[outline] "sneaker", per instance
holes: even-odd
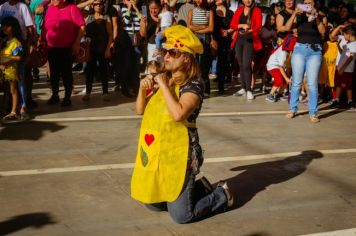
[[[304,99],[300,102],[304,105],[308,105],[309,99],[307,98]]]
[[[90,100],[90,94],[86,94],[82,97],[82,101],[86,102]]]
[[[273,102],[277,102],[277,100],[275,96],[271,94],[268,94],[265,99],[266,101]]]
[[[70,99],[64,98],[61,103],[62,108],[63,107],[67,107],[72,105],[72,103]]]
[[[247,100],[253,100],[254,98],[254,96],[251,91],[247,91]]]
[[[210,182],[206,179],[207,178],[203,176],[200,180],[202,184],[204,187],[206,193],[208,194],[212,192],[213,192],[213,187]]]
[[[217,79],[217,75],[214,73],[210,73],[209,75],[209,79],[213,80]]]
[[[59,102],[59,96],[56,96],[52,95],[51,97],[47,102],[48,105],[58,104]]]
[[[79,93],[83,94],[86,94],[86,88],[85,88]]]
[[[332,108],[340,108],[340,102],[337,100],[332,100],[332,102],[330,106]]]
[[[302,91],[299,97],[299,100],[302,104],[304,100],[307,99],[307,94],[303,92]]]
[[[234,200],[233,196],[230,190],[226,181],[220,181],[217,186],[220,187],[222,187],[227,198],[227,207],[229,208],[233,206]]]
[[[282,101],[286,101],[290,98],[289,97],[288,95],[281,95],[283,96],[279,96],[279,100]]]
[[[244,96],[246,93],[245,89],[241,88],[240,90],[233,94],[236,96]]]
[[[260,92],[264,93],[265,94],[269,93],[268,92],[268,91],[265,85],[264,85],[260,88]]]
[[[347,104],[347,108],[349,109],[354,108],[354,103],[352,101],[348,101]]]
[[[103,101],[110,101],[110,98],[108,93],[104,93],[102,96]]]

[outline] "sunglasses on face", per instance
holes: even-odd
[[[181,53],[178,49],[162,49],[161,51],[163,56],[166,56],[167,52],[169,56],[173,58],[178,58],[182,55],[182,51]]]
[[[93,4],[93,6],[103,6],[103,4],[101,3],[97,3]]]

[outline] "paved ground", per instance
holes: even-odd
[[[25,123],[3,124],[0,129],[0,235],[193,235],[247,235],[251,236],[284,235],[300,235],[329,232],[323,235],[356,235],[356,141],[355,111],[329,110],[326,104],[322,105],[321,124],[312,124],[306,115],[288,121],[283,115],[287,108],[287,102],[272,104],[264,100],[265,96],[261,95],[251,102],[230,95],[237,88],[230,88],[226,96],[206,98],[198,124],[202,145],[205,150],[206,160],[201,173],[214,183],[227,178],[236,199],[235,207],[229,211],[192,224],[176,225],[166,212],[158,213],[148,211],[139,203],[130,198],[130,178],[136,149],[140,120],[134,113],[134,99],[128,99],[112,92],[110,102],[101,101],[100,92],[88,103],[82,103],[80,94],[74,95],[72,108],[49,107],[44,103],[50,94],[45,81],[35,85],[35,98],[41,106],[32,113],[36,116],[32,122]],[[83,87],[77,84],[76,91],[80,91]],[[302,111],[307,108],[301,104]]]

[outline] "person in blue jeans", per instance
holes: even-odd
[[[203,53],[203,46],[194,33],[184,26],[177,25],[165,29],[166,43],[161,53],[164,59],[165,72],[155,75],[151,74],[140,80],[140,87],[136,102],[136,112],[143,116],[135,165],[131,181],[131,197],[143,203],[151,210],[160,211],[167,210],[174,221],[181,224],[188,223],[201,219],[233,205],[233,198],[226,181],[220,181],[214,190],[205,177],[196,181],[195,179],[203,162],[203,152],[199,142],[198,130],[195,125],[202,106],[204,95],[204,82],[199,75],[199,66],[195,55]]]
[[[320,121],[317,115],[318,109],[318,76],[322,60],[322,35],[325,34],[325,26],[321,17],[317,15],[317,11],[314,6],[314,0],[305,0],[303,4],[309,4],[312,10],[308,12],[304,11],[297,6],[291,17],[293,19],[297,18],[297,26],[298,36],[296,45],[295,45],[291,61],[292,67],[292,82],[290,102],[290,110],[285,116],[290,119],[293,118],[297,115],[299,101],[299,97],[303,80],[305,74],[308,90],[308,95],[309,99],[308,101],[310,121],[314,123],[320,122]]]

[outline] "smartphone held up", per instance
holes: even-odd
[[[304,12],[310,13],[312,10],[312,6],[309,4],[299,4],[296,6]]]

